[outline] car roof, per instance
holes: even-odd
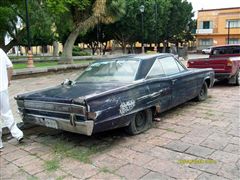
[[[221,45],[215,46],[211,46],[211,48],[215,48],[228,47],[237,47],[235,46],[240,47],[240,44],[229,44],[227,45]]]
[[[107,59],[108,61],[111,60],[122,60],[120,59],[129,60],[144,60],[151,59],[162,58],[168,56],[173,56],[172,54],[168,53],[157,53],[155,54],[136,54],[124,55],[117,57]],[[106,60],[101,60],[104,61]]]

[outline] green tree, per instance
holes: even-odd
[[[14,0],[5,0],[0,2],[0,20],[1,24],[0,29],[0,47],[6,52],[10,50],[13,46],[17,45],[21,45],[25,46],[27,45],[26,24],[25,26],[26,18],[26,9],[24,1]],[[32,1],[28,1],[30,22],[31,42],[32,45],[45,45],[53,43],[54,35],[52,29],[53,24],[53,20],[49,14],[48,10],[43,2],[39,0]],[[5,45],[5,39],[6,35],[11,39],[9,43]]]
[[[41,46],[52,45],[53,41],[58,37],[55,37],[55,31],[54,20],[51,16],[49,11],[45,4],[37,1],[32,1],[29,5],[30,28],[30,33],[31,37],[30,38],[32,47],[33,46]],[[22,38],[22,40],[18,43],[23,46],[27,46],[27,36],[26,32]],[[25,17],[23,20],[25,21]]]
[[[57,24],[63,24],[63,15],[67,21],[69,21],[70,26],[67,27],[64,25],[66,29],[68,29],[70,33],[67,37],[66,41],[64,42],[64,46],[63,53],[61,57],[61,62],[68,63],[73,63],[72,54],[72,49],[75,42],[80,33],[86,32],[90,29],[95,27],[99,23],[107,24],[114,22],[125,13],[125,0],[81,0],[83,1],[75,0],[46,0],[48,6],[52,11],[54,13],[59,16],[62,23]],[[58,26],[58,29],[62,27]]]
[[[175,43],[184,41],[193,38],[190,33],[192,26],[191,27],[192,21],[191,19],[193,15],[191,4],[186,1],[178,0],[147,0],[143,1],[131,0],[127,0],[126,3],[126,14],[118,21],[108,26],[110,30],[109,31],[118,42],[121,46],[124,52],[126,52],[126,46],[128,45],[132,46],[136,41],[141,42],[143,37],[144,43],[148,43],[150,44],[154,43],[158,44],[163,43],[166,45],[168,41],[169,42]],[[144,5],[144,11],[143,15],[144,25],[144,30],[142,34],[141,21],[141,13],[139,9],[140,5]]]
[[[0,48],[1,48],[6,52],[11,49],[12,46],[16,44],[19,39],[19,36],[23,34],[24,30],[25,29],[19,30],[17,27],[17,25],[19,21],[17,14],[17,8],[19,5],[20,4],[16,1],[13,1],[8,0],[4,1],[0,1],[0,20],[1,24],[0,29]],[[9,44],[5,45],[5,39],[6,35],[7,35],[12,38],[12,40]]]
[[[109,34],[112,34],[113,38],[119,43],[122,48],[123,53],[127,52],[126,51],[126,46],[129,44],[135,43],[139,35],[140,29],[139,31],[140,26],[139,19],[139,7],[140,5],[138,1],[134,0],[129,0],[127,1],[126,2],[126,13],[120,20],[113,24],[108,25],[107,30]]]
[[[159,37],[163,35],[164,31],[164,27],[165,23],[169,20],[169,14],[170,14],[169,10],[171,6],[170,0],[147,0],[143,1],[131,0],[127,0],[126,3],[126,14],[118,21],[113,24],[107,26],[108,28],[108,32],[112,34],[114,39],[121,45],[123,53],[126,53],[126,46],[129,45],[133,48],[136,41],[141,42],[143,37],[144,43],[151,43],[160,41]],[[141,17],[141,13],[139,9],[142,4],[145,7],[143,15],[144,25],[144,30],[142,34]],[[157,18],[155,16],[157,11]]]
[[[94,27],[96,28],[90,29],[87,32],[87,33],[80,34],[80,35],[75,42],[78,43],[82,43],[87,44],[87,45],[92,51],[92,55],[94,55],[98,48],[101,51],[99,52],[105,54],[105,53],[107,49],[107,42],[113,39],[112,32],[110,31],[109,33],[109,26],[111,25],[99,24],[98,24]]]
[[[192,20],[193,15],[192,10],[192,4],[188,2],[185,0],[171,0],[171,6],[169,10],[169,18],[166,22],[163,30],[164,34],[160,37],[162,41],[164,44],[164,48],[163,52],[165,52],[165,49],[169,41],[170,42],[175,43],[177,44],[183,40],[183,32],[187,32],[188,26],[189,24]]]

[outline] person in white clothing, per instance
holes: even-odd
[[[0,117],[3,122],[9,129],[13,137],[17,139],[20,143],[23,139],[23,133],[17,126],[13,116],[12,112],[10,108],[8,92],[8,86],[10,86],[10,82],[12,75],[13,70],[12,66],[13,66],[10,60],[4,51],[0,48]],[[2,127],[0,127],[0,147],[0,151],[3,147],[2,138]],[[0,121],[0,126],[1,126],[2,123]]]

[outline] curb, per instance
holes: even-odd
[[[31,77],[35,77],[48,74],[54,73],[67,72],[73,70],[82,70],[89,66],[87,65],[89,64],[82,65],[76,64],[73,64],[69,65],[58,65],[53,67],[41,68],[30,68],[26,69],[14,70],[13,75],[13,79],[21,79]]]

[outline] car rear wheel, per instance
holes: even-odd
[[[147,130],[151,127],[152,123],[153,116],[152,114],[152,110],[150,109],[145,109],[147,110],[140,111],[134,114],[134,116],[132,118],[130,123],[126,128],[127,133],[129,133],[131,135],[135,135],[143,132]]]
[[[207,99],[208,93],[208,87],[206,82],[203,83],[205,84],[203,84],[201,89],[197,97],[198,102],[199,101],[203,101]]]

